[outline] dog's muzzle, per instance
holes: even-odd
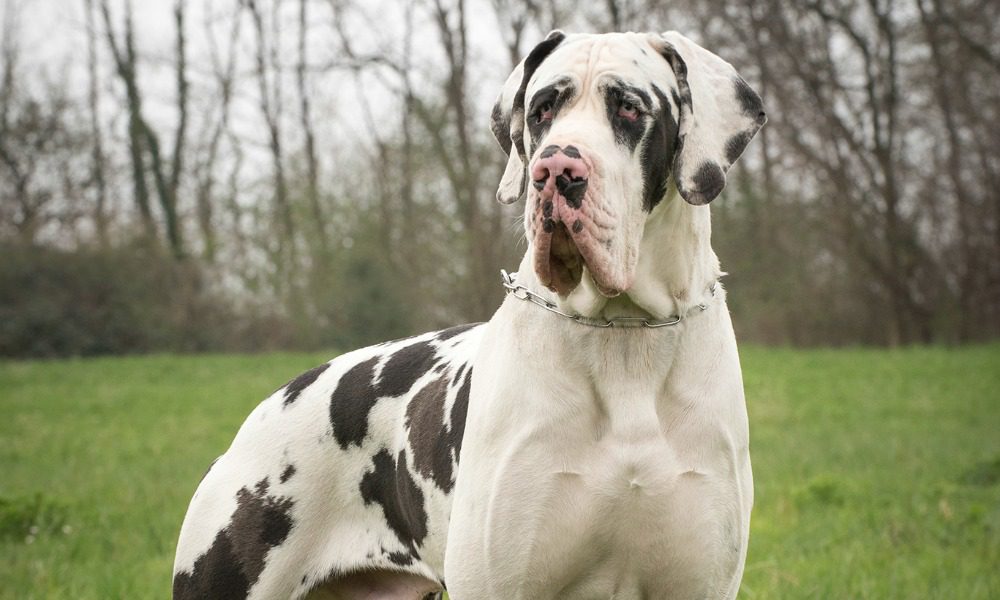
[[[535,192],[533,200],[534,204],[529,231],[533,239],[535,272],[543,285],[563,296],[567,295],[579,284],[586,266],[601,292],[608,296],[618,295],[623,289],[611,257],[611,236],[616,222],[605,206],[600,206],[599,183],[593,176],[594,164],[584,151],[573,145],[550,145],[543,149],[531,167],[530,172]]]

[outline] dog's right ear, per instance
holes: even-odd
[[[554,30],[532,50],[524,61],[516,67],[507,80],[492,110],[491,129],[498,142],[509,157],[506,167],[497,192],[497,198],[501,203],[510,204],[522,198],[526,189],[526,172],[527,158],[524,137],[525,115],[524,99],[526,88],[536,69],[543,61],[565,38],[565,34],[559,30]]]

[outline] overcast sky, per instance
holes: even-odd
[[[69,82],[73,88],[82,90],[85,83],[86,35],[85,0],[0,0],[7,18],[13,13],[19,16],[23,65],[33,69],[39,69],[50,77]],[[153,100],[166,99],[173,93],[172,66],[175,36],[171,0],[133,0],[137,47],[145,62],[142,66],[142,86]],[[476,64],[484,67],[470,74],[470,92],[482,96],[486,105],[495,97],[507,75],[506,59],[492,14],[487,19],[479,18],[480,9],[488,9],[483,0],[469,2],[469,36]],[[220,44],[224,42],[226,22],[233,5],[233,0],[187,0],[187,30],[192,79],[196,79],[208,46],[205,29],[206,16],[214,16],[220,25],[217,31]],[[378,25],[380,31],[370,33],[360,21],[350,32],[362,50],[366,39],[373,49],[393,42],[395,31],[402,29],[402,15],[398,14],[400,1],[367,0],[359,5]],[[311,60],[318,63],[334,58],[335,42],[329,26],[331,15],[328,3],[317,1],[311,4],[312,31],[309,39]],[[418,12],[418,34],[414,43],[415,62],[440,63],[436,34]],[[285,18],[287,22],[282,31],[286,43],[292,44],[297,33],[297,1],[286,0]],[[111,0],[112,12],[118,25],[122,14],[125,0]],[[244,51],[250,42],[249,27],[244,26]],[[98,51],[105,52],[106,41],[101,38]],[[289,66],[295,57],[289,56]]]
[[[19,17],[22,79],[64,82],[69,93],[82,99],[87,91],[85,0],[1,0],[6,18]],[[345,72],[315,74],[311,82],[316,137],[322,161],[329,164],[356,154],[359,145],[370,147],[371,137],[358,103],[362,101],[370,105],[377,126],[387,133],[398,126],[398,116],[390,111],[392,96],[381,89],[375,76],[365,76],[360,91],[355,85],[356,78]],[[169,140],[176,122],[174,56],[175,34],[172,0],[133,0],[136,45],[140,56],[140,81],[147,117]],[[215,81],[209,75],[207,22],[214,22],[217,44],[224,49],[235,0],[188,0],[186,18],[191,106],[191,136],[208,129],[216,94]],[[508,65],[492,10],[485,0],[469,0],[467,21],[473,62],[467,89],[475,99],[477,134],[488,135],[488,112],[508,73]],[[233,102],[233,128],[247,143],[247,173],[252,174],[256,168],[253,163],[266,164],[266,138],[259,111],[252,59],[254,38],[248,19],[244,20],[239,67],[243,77]],[[347,28],[358,53],[401,48],[403,21],[401,0],[364,0],[350,14],[354,22]],[[290,122],[286,132],[290,149],[298,148],[297,103],[294,90],[298,0],[285,0],[280,35],[285,49],[285,107]],[[425,10],[417,10],[413,63],[422,66],[410,75],[417,86],[429,86],[440,79],[443,60],[437,35]],[[123,136],[126,128],[122,86],[113,70],[101,21],[98,17],[102,99],[102,113],[111,130]],[[310,4],[309,62],[319,64],[339,58],[329,2],[317,0]],[[111,0],[113,19],[120,28],[125,0]]]

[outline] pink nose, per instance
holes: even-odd
[[[565,173],[570,179],[586,179],[588,175],[588,169],[577,148],[571,145],[561,148],[555,145],[550,145],[543,150],[532,169],[532,179],[536,182],[545,181],[550,177],[558,176]]]
[[[551,194],[557,190],[574,208],[578,208],[586,189],[589,170],[578,149],[571,145],[561,148],[555,145],[550,145],[544,149],[530,171],[534,187],[544,194]]]

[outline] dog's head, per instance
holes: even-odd
[[[706,205],[722,191],[728,170],[766,119],[758,96],[728,63],[678,33],[575,35],[554,31],[547,36],[510,75],[492,113],[492,131],[510,157],[496,197],[507,204],[526,196],[525,226],[533,257],[534,269],[542,284],[565,297],[580,283],[585,266],[601,294],[611,297],[628,290],[632,285],[645,223],[659,204],[676,190],[690,205]]]

